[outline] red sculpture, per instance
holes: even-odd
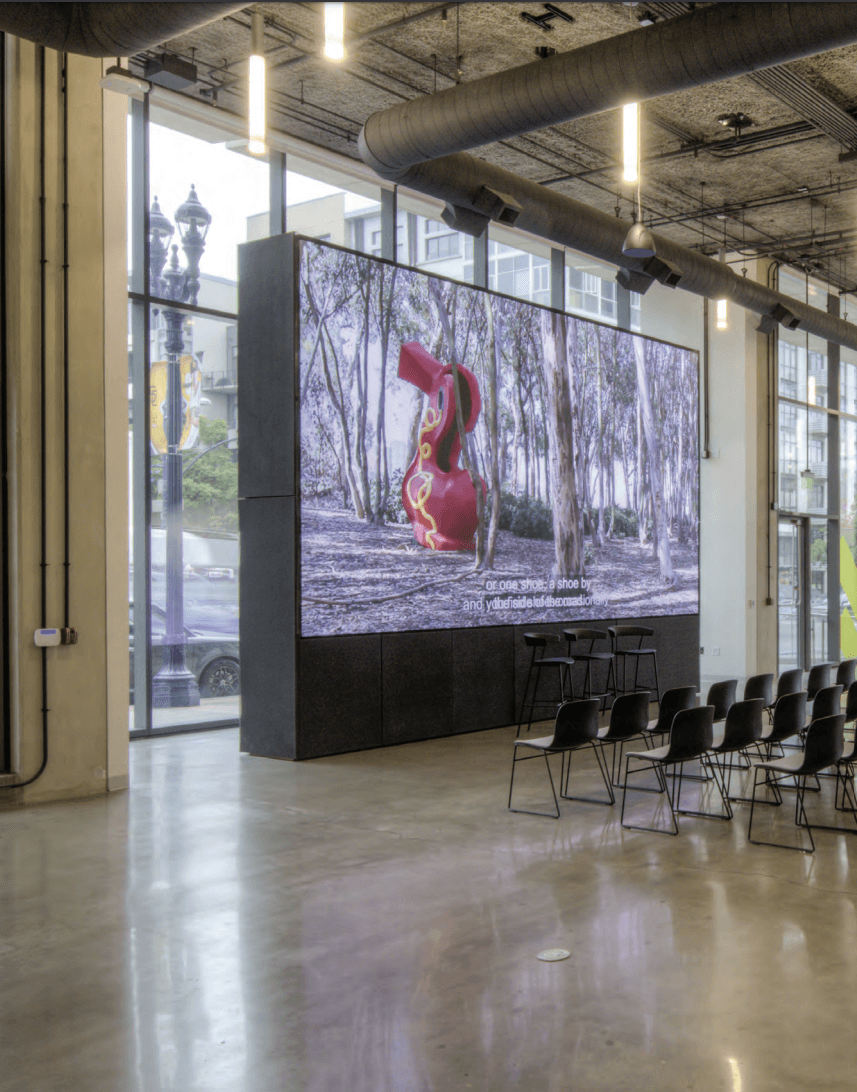
[[[416,540],[425,547],[436,550],[475,550],[475,533],[478,525],[476,492],[467,471],[457,465],[462,448],[456,422],[455,386],[452,367],[439,362],[415,341],[401,346],[398,375],[429,395],[429,403],[420,426],[417,451],[403,479],[402,494],[403,504],[412,524]],[[469,369],[458,366],[462,416],[466,433],[473,431],[481,409],[481,400],[477,379]],[[485,482],[480,478],[483,498],[485,494]]]

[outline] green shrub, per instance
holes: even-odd
[[[509,529],[516,537],[552,541],[554,536],[552,511],[549,506],[537,499],[530,499],[529,504],[525,506],[520,500],[510,523]]]

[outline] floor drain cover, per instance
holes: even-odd
[[[551,962],[561,961],[569,958],[571,953],[567,950],[559,948],[554,948],[541,951],[537,957],[540,961]]]

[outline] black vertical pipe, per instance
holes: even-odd
[[[7,333],[7,307],[6,158],[7,123],[6,58],[7,35],[0,31],[0,534],[2,550],[0,561],[0,572],[2,604],[2,633],[0,651],[2,658],[2,694],[3,740],[2,769],[7,772],[11,767],[11,710],[9,665],[10,631],[9,599],[10,595],[9,573],[8,496],[8,360]]]
[[[62,180],[63,193],[62,210],[63,255],[62,260],[62,329],[63,421],[63,429],[64,537],[64,553],[63,570],[64,576],[63,625],[67,630],[70,625],[70,504],[69,375],[69,244],[68,231],[69,227],[68,148],[68,72],[69,54],[62,54],[62,145],[63,149]]]

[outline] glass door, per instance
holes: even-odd
[[[808,525],[805,519],[793,518],[779,520],[778,537],[778,671],[807,667],[807,617],[810,597],[807,593],[807,553]]]

